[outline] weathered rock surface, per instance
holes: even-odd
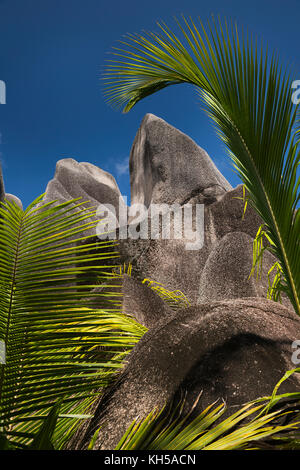
[[[140,323],[150,329],[155,327],[160,321],[164,321],[166,318],[175,314],[170,308],[151,288],[130,276],[126,275],[123,278],[122,291],[123,295],[122,304],[122,309],[123,313],[131,316],[137,320]]]
[[[270,253],[266,252],[264,257],[261,274],[257,280],[256,273],[249,278],[252,266],[253,256],[253,240],[248,234],[241,232],[230,232],[212,247],[210,254],[201,273],[198,303],[205,303],[210,301],[230,299],[235,299],[247,297],[266,297],[268,288],[268,271],[272,267],[276,260]]]
[[[53,201],[59,204],[75,199],[81,198],[73,204],[74,210],[77,212],[83,208],[94,211],[98,210],[101,203],[108,211],[95,214],[91,214],[85,221],[80,223],[89,223],[90,225],[85,228],[81,235],[85,237],[96,237],[98,227],[101,233],[107,231],[100,221],[100,218],[107,217],[109,213],[114,218],[118,219],[120,206],[127,209],[117,184],[113,176],[92,164],[84,162],[78,162],[72,158],[68,158],[57,161],[54,178],[48,183],[42,203],[43,204]],[[70,237],[70,243],[79,237],[76,235]],[[75,209],[76,205],[84,203],[82,207]]]
[[[44,198],[44,203],[56,200],[61,203],[73,199],[81,198],[78,202],[87,202],[86,207],[92,207],[97,209],[100,204],[107,206],[111,205],[115,210],[117,217],[119,213],[119,205],[126,207],[122,198],[120,200],[121,194],[114,177],[110,174],[92,164],[84,162],[78,162],[72,158],[68,158],[57,161],[54,178],[48,183]],[[95,236],[95,229],[90,233]]]
[[[243,185],[239,185],[231,191],[227,192],[220,200],[212,204],[207,207],[207,226],[206,230],[210,233],[211,241],[220,240],[225,235],[232,232],[243,232],[254,238],[260,225],[262,224],[262,220],[249,204],[244,215]]]
[[[154,408],[187,391],[187,410],[202,390],[202,397],[197,407],[197,411],[219,399],[226,400],[229,415],[245,402],[270,394],[287,369],[293,369],[291,344],[300,334],[300,321],[287,300],[283,306],[266,299],[267,272],[276,260],[266,252],[261,280],[248,279],[252,263],[252,242],[262,221],[249,204],[245,214],[242,186],[233,189],[217,169],[207,154],[188,137],[161,119],[148,114],[144,119],[134,141],[130,158],[130,169],[132,204],[139,203],[151,208],[153,204],[177,204],[182,208],[204,204],[203,246],[195,250],[186,249],[190,238],[152,239],[121,239],[119,243],[120,263],[132,263],[134,277],[126,276],[88,292],[96,306],[109,307],[122,291],[121,310],[150,329],[130,354],[127,365],[117,381],[95,405],[95,417],[84,423],[70,444],[70,448],[82,449],[86,447],[95,431],[102,426],[95,448],[112,449],[136,416],[142,418]],[[47,186],[45,201],[56,200],[61,202],[82,196],[82,201],[91,200],[90,205],[111,204],[118,211],[120,192],[113,176],[87,163],[79,163],[71,158],[58,161],[54,179]],[[179,290],[186,295],[192,306],[174,311],[154,292],[140,282],[146,278],[161,283],[170,291]],[[299,391],[300,377],[294,375],[282,385],[282,392]],[[98,305],[92,294],[107,293],[106,305]],[[130,219],[127,227],[138,232],[142,224]],[[148,223],[152,225],[153,217],[146,215]],[[94,265],[91,269],[91,280],[95,270]],[[195,212],[192,218],[195,227]]]
[[[95,448],[113,449],[131,422],[138,416],[142,418],[156,406],[161,406],[182,391],[187,390],[187,407],[192,404],[202,390],[203,393],[197,409],[200,410],[219,399],[224,399],[228,405],[227,414],[234,412],[238,406],[253,399],[270,394],[277,382],[287,370],[294,367],[291,361],[291,342],[300,335],[300,323],[299,318],[285,307],[271,301],[259,298],[244,298],[210,303],[178,311],[176,315],[161,322],[144,336],[130,355],[127,367],[116,383],[100,401],[94,417],[77,436],[74,448],[84,448],[90,440],[95,430],[102,426]],[[294,391],[299,387],[299,378],[295,375],[282,385],[282,393]]]
[[[131,153],[130,162],[132,203],[141,202],[147,205],[155,203],[179,204],[182,208],[187,204],[205,204],[204,229],[204,243],[202,248],[194,251],[186,249],[187,240],[184,236],[181,240],[130,239],[120,240],[121,262],[132,262],[135,274],[141,279],[149,278],[163,284],[170,290],[178,289],[185,293],[192,304],[197,304],[201,274],[212,248],[218,240],[228,233],[239,231],[254,237],[261,221],[250,206],[243,217],[242,185],[233,189],[217,169],[207,154],[188,137],[161,119],[149,114],[145,116],[134,142]],[[82,201],[91,200],[90,205],[110,204],[118,210],[120,192],[113,177],[99,168],[87,163],[79,163],[72,159],[64,159],[57,162],[56,173],[46,188],[45,202],[56,199],[61,202],[82,196]],[[85,235],[95,235],[95,229],[85,231]],[[167,177],[160,179],[161,172]]]
[[[5,193],[5,199],[6,199],[10,202],[12,202],[16,204],[19,208],[23,210],[23,206],[22,202],[18,197],[14,195],[9,193]]]
[[[162,203],[171,204],[175,202],[182,204],[186,203],[189,199],[197,194],[202,194],[202,198],[215,199],[232,188],[228,182],[218,170],[206,152],[202,149],[190,138],[158,117],[148,113],[144,118],[135,138],[130,155],[130,176],[132,199],[132,204],[139,203],[143,204],[147,207],[152,203],[158,204]]]
[[[140,323],[148,328],[152,328],[156,326],[158,322],[164,320],[175,313],[149,286],[136,279],[126,274],[121,277],[112,277],[109,281],[107,285],[102,285],[92,290],[89,300],[89,304],[94,308],[115,308],[117,304],[121,305],[121,309],[124,314],[130,316]],[[104,294],[106,298],[94,296],[96,294]]]
[[[261,220],[249,205],[244,216],[244,207],[242,185],[230,191],[226,192],[220,200],[204,205],[204,243],[202,249],[192,250],[186,250],[187,238],[163,240],[150,239],[146,240],[139,239],[135,240],[128,239],[120,240],[119,250],[123,262],[131,262],[140,278],[149,278],[161,283],[171,290],[179,289],[186,295],[192,304],[196,304],[198,299],[199,286],[202,272],[209,255],[214,246],[227,234],[235,232],[241,232],[254,238],[261,223]],[[195,197],[193,204],[204,204]],[[249,266],[248,262],[245,271]],[[250,264],[249,273],[251,269]]]

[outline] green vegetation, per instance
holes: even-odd
[[[121,313],[118,293],[109,291],[111,276],[122,276],[125,271],[130,274],[131,269],[113,268],[110,262],[117,256],[112,242],[93,242],[83,235],[85,229],[96,224],[91,219],[95,212],[74,201],[59,205],[51,204],[42,205],[39,198],[24,212],[12,203],[7,202],[1,206],[0,237],[1,241],[0,256],[1,269],[0,274],[1,303],[0,316],[0,339],[6,344],[6,364],[1,364],[0,419],[0,449],[63,449],[82,421],[91,417],[89,410],[103,389],[112,382],[123,366],[125,357],[148,329]],[[298,445],[298,412],[293,412],[289,424],[281,424],[277,421],[291,412],[280,410],[270,411],[272,407],[288,397],[277,395],[277,386],[272,397],[266,397],[246,405],[228,418],[216,423],[225,411],[225,405],[212,405],[197,416],[191,415],[181,416],[184,402],[153,411],[141,422],[133,422],[115,449],[231,449],[250,448],[256,440],[262,446],[265,438],[280,435],[280,445]],[[161,285],[149,280],[145,280],[173,309],[189,303],[180,291],[170,292]],[[86,289],[98,286],[100,281],[106,286],[99,295],[99,304],[105,300],[106,308],[90,309]],[[90,272],[95,269],[99,275],[94,284],[90,284]],[[300,393],[290,394],[290,399],[300,399]],[[92,449],[100,429],[89,444]],[[244,423],[245,419],[252,416],[250,422]],[[283,441],[288,430],[288,441]],[[107,301],[111,302],[111,308],[107,308]]]
[[[105,387],[111,383],[122,368],[127,355],[147,330],[121,311],[120,297],[109,290],[113,260],[117,261],[114,242],[96,242],[84,235],[86,229],[95,227],[95,211],[76,201],[58,205],[52,203],[44,204],[40,197],[24,212],[10,202],[0,205],[0,339],[6,347],[6,362],[0,365],[0,448],[62,449],[83,420],[88,418],[91,406]],[[275,57],[270,58],[249,36],[240,38],[236,28],[220,24],[198,29],[192,20],[183,20],[183,26],[178,23],[182,41],[166,25],[160,25],[161,33],[131,36],[114,52],[119,59],[111,62],[106,71],[107,95],[111,103],[122,106],[127,112],[140,100],[172,84],[188,83],[196,86],[208,114],[215,124],[219,135],[226,145],[235,167],[246,188],[250,203],[265,222],[256,239],[254,265],[260,262],[264,249],[271,251],[278,260],[274,268],[277,274],[270,290],[271,297],[278,301],[281,291],[288,295],[296,311],[300,315],[300,248],[299,179],[296,174],[299,161],[299,108],[291,103],[291,81],[281,70]],[[224,421],[219,421],[225,406],[213,404],[197,416],[181,414],[184,402],[153,411],[141,422],[134,422],[118,444],[117,449],[238,449],[274,446],[278,448],[299,448],[298,410],[286,409],[289,400],[298,402],[300,393],[277,395],[277,386],[272,397],[264,397],[246,405]],[[189,304],[182,293],[168,291],[153,281],[144,280],[172,306]],[[99,297],[99,309],[90,308],[86,294]],[[102,293],[90,293],[101,283],[106,285]],[[278,424],[281,418],[289,416],[288,424]],[[94,445],[99,429],[91,441],[90,448]]]
[[[270,57],[251,37],[239,34],[236,26],[214,22],[206,29],[200,21],[199,27],[191,20],[183,18],[182,23],[177,21],[180,35],[176,34],[164,24],[159,24],[159,33],[149,33],[130,35],[120,42],[122,47],[114,49],[115,60],[109,61],[104,78],[106,83],[105,92],[108,101],[115,106],[123,106],[125,112],[129,111],[138,101],[170,85],[186,83],[194,85],[201,98],[207,113],[214,123],[218,134],[226,146],[235,168],[244,183],[250,203],[261,217],[264,223],[259,232],[254,247],[254,265],[259,263],[264,250],[268,249],[278,260],[272,270],[276,272],[274,282],[270,287],[269,294],[275,300],[279,300],[282,292],[288,295],[296,311],[300,316],[300,236],[299,187],[300,179],[297,175],[300,153],[299,144],[300,126],[299,105],[293,105],[291,81],[287,73],[283,71],[274,55]],[[268,245],[262,246],[262,239],[266,240]]]
[[[282,449],[287,443],[285,439],[291,444],[293,432],[293,446],[299,439],[298,430],[299,422],[294,420],[300,417],[295,414],[293,422],[285,425],[280,425],[279,420],[287,416],[289,412],[276,411],[270,412],[274,402],[274,397],[270,397],[266,404],[259,404],[258,402],[267,400],[263,399],[252,403],[248,403],[226,419],[220,420],[227,406],[223,403],[218,405],[212,404],[191,420],[193,409],[183,417],[181,417],[184,401],[172,410],[172,407],[154,410],[143,420],[139,422],[134,421],[117,445],[116,450],[246,450],[267,447],[266,441],[267,439],[269,448]],[[276,400],[283,398],[276,395]],[[193,407],[197,406],[197,399]],[[299,392],[296,398],[300,397]]]
[[[53,435],[53,445],[60,449],[80,423],[80,419],[85,419],[90,406],[99,395],[99,390],[108,385],[122,367],[126,356],[147,329],[120,313],[120,295],[109,292],[110,268],[108,261],[114,260],[116,253],[112,242],[93,242],[84,235],[84,230],[96,226],[91,218],[96,213],[75,201],[57,205],[53,203],[44,205],[38,200],[23,212],[14,204],[7,202],[0,207],[0,338],[6,346],[6,364],[0,364],[0,434],[4,446],[10,445],[20,448],[35,444],[39,429],[47,423],[57,422]],[[104,309],[90,309],[86,298],[87,288],[99,287],[99,280],[106,283],[105,293],[93,295],[99,297],[99,306],[106,297],[111,298],[111,306]],[[95,267],[100,278],[90,285],[90,272]]]

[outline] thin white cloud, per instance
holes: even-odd
[[[129,157],[125,157],[124,159],[119,161],[115,163],[115,169],[118,177],[120,177],[128,173],[129,173]]]

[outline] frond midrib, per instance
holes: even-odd
[[[4,340],[5,345],[8,345],[9,341],[10,330],[11,318],[13,314],[13,310],[12,308],[14,295],[14,291],[16,284],[17,272],[17,268],[19,260],[19,252],[22,234],[23,226],[23,214],[21,220],[19,220],[19,224],[17,236],[16,241],[16,247],[13,266],[11,281],[11,287],[9,300],[7,322],[6,329],[5,333]],[[0,422],[1,420],[1,402],[3,398],[3,389],[5,378],[5,373],[6,367],[4,363],[1,368],[0,385]]]
[[[289,261],[282,238],[281,232],[276,219],[270,199],[269,195],[266,189],[265,185],[262,180],[254,159],[244,139],[237,126],[232,118],[230,118],[231,121],[238,134],[245,149],[248,155],[251,160],[253,167],[256,173],[256,176],[259,181],[267,203],[272,219],[280,245],[281,250],[285,263],[285,267],[287,270],[289,278],[289,282],[292,288],[294,298],[298,312],[297,312],[300,316],[300,300],[297,291],[292,272],[290,266]]]

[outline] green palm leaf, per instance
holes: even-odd
[[[221,419],[227,407],[223,401],[219,406],[216,402],[208,406],[201,412],[196,414],[195,410],[201,398],[201,392],[188,413],[184,412],[186,405],[186,398],[174,401],[164,406],[160,409],[155,408],[142,420],[135,419],[128,428],[116,446],[115,450],[222,450],[228,450],[271,449],[275,450],[288,449],[299,449],[300,445],[299,424],[299,392],[279,394],[280,385],[293,374],[300,372],[300,367],[286,372],[275,386],[271,396],[262,397],[247,403],[225,419]],[[100,427],[94,434],[87,449],[92,450],[101,431]]]
[[[61,398],[60,413],[54,433],[54,441],[59,448],[87,412],[94,399],[99,395],[99,390],[110,382],[123,365],[125,357],[146,330],[132,319],[120,314],[120,295],[109,291],[109,261],[116,257],[114,242],[98,242],[95,255],[95,243],[78,244],[88,238],[82,234],[87,227],[95,227],[94,211],[74,201],[58,205],[53,203],[43,205],[39,199],[24,212],[12,203],[0,204],[0,339],[6,350],[6,362],[0,365],[0,433],[20,447],[29,445],[54,404]],[[113,298],[110,309],[91,309],[88,305],[86,288],[97,287],[82,280],[90,280],[90,269],[97,270],[106,280],[106,294]],[[98,296],[101,306],[101,294],[93,294]]]
[[[201,22],[199,29],[193,21],[183,18],[183,24],[178,23],[180,35],[175,35],[165,24],[159,24],[160,34],[146,33],[142,35],[129,35],[121,43],[122,47],[113,49],[117,60],[110,60],[104,76],[106,98],[111,104],[124,107],[125,112],[129,111],[137,102],[161,89],[174,84],[187,83],[196,86],[209,116],[213,121],[221,138],[226,145],[234,165],[248,192],[250,203],[263,219],[265,233],[269,242],[268,249],[277,257],[281,276],[272,292],[275,299],[280,297],[274,293],[275,287],[288,295],[297,313],[300,314],[300,247],[299,236],[300,232],[299,189],[300,180],[297,171],[299,163],[299,106],[292,103],[291,79],[282,70],[275,55],[271,57],[250,37],[240,36],[236,27],[214,23],[206,30]]]
[[[211,404],[194,419],[190,420],[191,412],[183,418],[178,410],[178,405],[175,411],[171,411],[172,407],[165,407],[160,410],[154,410],[142,421],[135,420],[122,437],[115,450],[223,450],[252,449],[256,446],[255,442],[271,438],[284,432],[287,433],[299,428],[299,422],[295,422],[285,425],[279,425],[277,421],[285,415],[281,410],[259,416],[258,412],[265,406],[249,403],[224,420],[220,420],[226,408],[224,404]],[[185,405],[183,400],[181,408]],[[284,441],[279,441],[280,446]]]
[[[195,408],[198,404],[201,393],[188,413],[183,416],[183,410],[185,406],[185,398],[175,405],[171,403],[159,410],[154,408],[143,420],[134,420],[122,437],[115,450],[227,450],[270,449],[276,450],[300,448],[299,419],[299,392],[279,394],[280,385],[293,374],[300,372],[300,368],[296,369],[287,371],[275,386],[271,396],[262,397],[247,403],[226,419],[220,420],[226,409],[225,403],[220,404],[214,403],[210,405],[195,417],[193,417]],[[101,429],[99,429],[92,440],[90,446],[94,443]]]

